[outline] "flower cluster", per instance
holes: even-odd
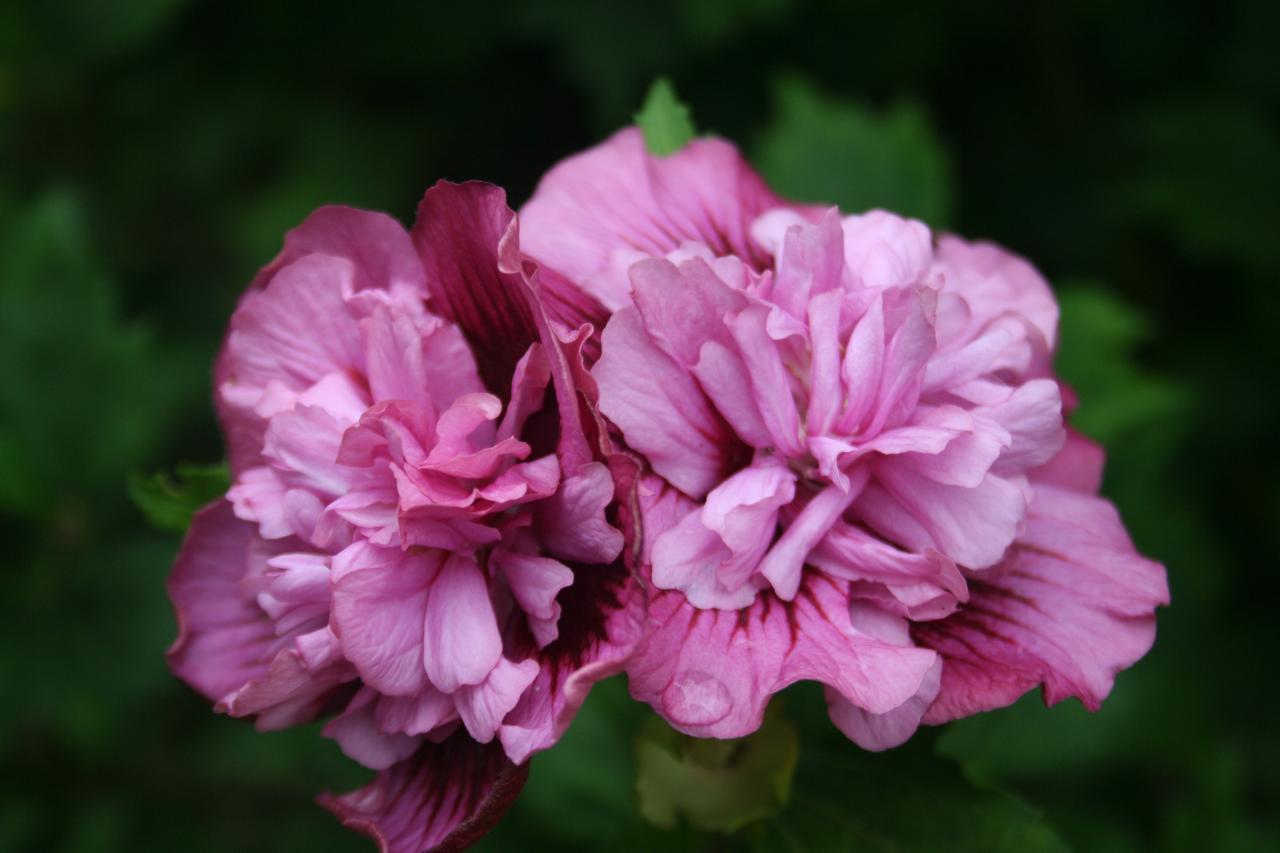
[[[727,143],[703,138],[659,159],[631,128],[549,171],[517,219],[495,186],[440,183],[427,192],[411,234],[383,214],[323,208],[292,233],[237,307],[216,371],[216,400],[236,481],[226,498],[197,515],[169,583],[182,631],[169,656],[175,671],[227,712],[272,729],[330,716],[323,732],[378,776],[365,788],[321,801],[392,853],[465,847],[497,819],[521,787],[530,754],[554,744],[596,680],[626,670],[631,691],[686,734],[738,737],[758,728],[771,694],[801,679],[824,683],[833,724],[869,750],[899,745],[918,727],[1005,705],[1039,684],[1050,704],[1072,695],[1093,709],[1154,640],[1154,608],[1168,600],[1163,568],[1137,555],[1112,506],[1098,496],[1102,450],[1063,424],[1072,395],[1051,373],[1058,310],[1049,287],[1028,263],[996,247],[933,234],[924,224],[879,211],[850,216],[777,198]]]

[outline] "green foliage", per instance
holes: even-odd
[[[1060,344],[1055,366],[1065,381],[1081,392],[1081,405],[1072,415],[1072,424],[1105,444],[1122,437],[1126,433],[1172,420],[1186,401],[1174,384],[1163,378],[1148,375],[1134,360],[1135,350],[1152,336],[1144,317],[1096,284],[1063,283],[1057,288],[1060,308]]]
[[[704,740],[680,735],[655,715],[645,723],[636,741],[638,769],[636,784],[641,814],[657,826],[671,830],[683,816],[696,829],[731,833],[750,823],[777,814],[788,802],[799,746],[797,731],[774,705],[758,732],[737,740]]]
[[[135,474],[129,479],[129,495],[154,528],[180,534],[186,531],[195,512],[207,503],[224,494],[230,485],[228,468],[224,462],[211,465],[179,465],[176,469],[176,480],[163,472],[158,472],[149,477]]]
[[[658,78],[651,85],[642,107],[633,118],[642,131],[648,150],[655,155],[664,156],[672,154],[684,147],[695,135],[690,109],[678,99],[674,88],[667,78]]]
[[[935,227],[947,225],[951,221],[952,181],[949,160],[920,104],[903,99],[880,111],[824,95],[801,77],[782,77],[775,85],[773,120],[755,144],[753,161],[783,195],[811,202],[836,204],[848,212],[880,207],[921,219]]]

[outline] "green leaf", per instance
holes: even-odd
[[[789,850],[798,853],[862,853],[866,851],[981,853],[1060,853],[1067,849],[1056,833],[1030,806],[996,789],[973,784],[955,763],[935,754],[932,730],[921,730],[905,746],[874,754],[855,745],[829,723],[821,687],[803,683],[789,690],[786,699],[804,736],[789,806],[777,817],[744,830],[755,851]]]
[[[695,135],[690,109],[678,99],[674,88],[667,78],[658,78],[651,85],[641,109],[633,117],[643,133],[648,151],[657,156],[665,156],[675,153],[685,146]]]
[[[176,410],[195,397],[194,384],[184,381],[186,364],[172,351],[161,358],[149,327],[122,319],[115,298],[115,286],[92,249],[79,197],[71,193],[53,190],[13,214],[12,224],[0,229],[0,479],[0,508],[32,516],[119,493],[123,472],[141,466],[161,442]]]
[[[757,732],[745,738],[730,740],[708,740],[691,738],[677,733],[656,716],[647,720],[636,741],[638,771],[636,784],[641,814],[660,828],[674,828],[682,816],[696,829],[731,833],[752,822],[777,814],[788,800],[798,752],[796,728],[778,712],[776,703]]]
[[[1104,444],[1171,419],[1185,401],[1177,386],[1141,369],[1134,352],[1149,334],[1144,318],[1128,305],[1095,284],[1076,283],[1063,285],[1057,290],[1061,312],[1060,339],[1056,367],[1066,382],[1078,392],[1082,404],[1071,416],[1072,424]]]
[[[229,473],[225,462],[211,465],[179,465],[176,470],[176,480],[161,471],[147,478],[136,474],[129,479],[129,491],[131,498],[153,526],[161,530],[177,533],[184,533],[195,512],[207,503],[225,493],[229,485]]]
[[[788,76],[776,83],[774,117],[754,147],[753,161],[781,195],[815,203],[835,204],[848,213],[879,207],[923,220],[935,227],[949,223],[952,209],[952,178],[949,160],[922,107],[912,101],[899,101],[879,112],[852,101],[829,97],[801,78]]]

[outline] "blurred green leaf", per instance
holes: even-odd
[[[777,814],[788,800],[799,744],[796,729],[774,705],[759,730],[744,738],[729,740],[692,739],[673,730],[660,717],[649,717],[635,741],[638,770],[636,784],[641,814],[660,828],[674,828],[681,816],[698,829],[731,833],[750,823]]]
[[[164,472],[158,472],[148,477],[135,474],[129,479],[129,493],[136,506],[140,509],[155,528],[172,533],[185,533],[194,513],[207,503],[224,494],[231,484],[226,462],[209,465],[178,465],[175,479]]]
[[[1072,424],[1104,444],[1119,438],[1128,432],[1169,421],[1186,400],[1175,384],[1140,369],[1136,360],[1136,349],[1149,337],[1150,331],[1140,313],[1094,284],[1067,283],[1057,289],[1061,312],[1059,345],[1056,367],[1063,378],[1080,395],[1080,406],[1071,416]]]
[[[948,158],[922,106],[910,101],[899,101],[879,111],[854,102],[825,95],[801,77],[785,76],[774,85],[774,117],[755,144],[753,161],[781,195],[815,203],[836,204],[845,212],[860,212],[874,207],[921,219],[937,228],[950,223],[952,206],[952,176]]]
[[[113,301],[113,283],[101,269],[88,241],[78,198],[70,193],[53,192],[14,214],[15,221],[0,244],[0,476],[0,508],[31,514],[75,498],[86,499],[101,490],[119,491],[119,470],[139,464],[190,393],[178,380],[185,365],[175,358],[157,358],[152,336],[144,326],[122,320]]]
[[[644,136],[646,146],[652,155],[663,156],[673,154],[685,146],[695,135],[690,109],[678,99],[673,85],[665,78],[658,78],[651,85],[641,108],[634,117]]]
[[[821,689],[804,683],[788,691],[788,709],[793,709],[804,738],[790,804],[780,816],[744,830],[756,851],[785,850],[819,853],[858,853],[869,850],[908,851],[971,851],[975,853],[1058,853],[1067,849],[1056,833],[1032,808],[997,790],[971,783],[957,764],[933,753],[931,732],[922,729],[907,745],[882,753],[867,752],[846,739],[827,719]]]

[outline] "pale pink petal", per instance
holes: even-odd
[[[449,694],[461,686],[480,684],[500,661],[502,652],[502,643],[484,575],[471,557],[456,553],[449,555],[433,581],[425,610],[425,640],[422,661],[427,677],[439,689]]]
[[[319,254],[304,256],[279,270],[263,291],[250,291],[233,317],[227,343],[224,385],[245,385],[261,388],[274,379],[299,392],[326,375],[363,366],[364,346],[357,322],[346,304],[346,297],[355,290],[356,269],[348,260]]]
[[[885,536],[914,550],[936,548],[962,566],[970,568],[985,568],[997,562],[1017,533],[1026,513],[1026,494],[1017,484],[989,474],[974,488],[939,483],[916,470],[911,460],[904,457],[886,457],[874,463],[875,479],[860,496],[854,511]]]
[[[413,735],[426,735],[456,721],[458,717],[453,697],[428,686],[414,695],[406,697],[380,696],[375,709],[375,719],[380,729],[385,732]]]
[[[568,567],[556,560],[541,556],[514,552],[499,548],[492,551],[489,558],[489,566],[505,578],[514,598],[528,618],[529,627],[540,649],[558,637],[558,622],[561,610],[556,601],[558,593],[573,582],[574,574]]]
[[[234,717],[255,716],[255,727],[264,731],[281,729],[310,722],[328,706],[337,687],[355,679],[356,674],[349,665],[337,664],[315,671],[309,669],[297,648],[289,647],[277,653],[263,673],[220,699],[213,710]]]
[[[333,558],[333,627],[340,640],[345,657],[355,666],[366,684],[387,695],[409,697],[424,687],[424,618],[427,611],[427,591],[444,561],[442,552],[427,551],[408,554],[395,549],[380,548],[357,542]]]
[[[777,595],[785,601],[791,601],[799,590],[803,567],[808,555],[858,496],[867,481],[868,470],[864,467],[858,469],[846,488],[832,483],[815,496],[795,515],[759,565],[759,573],[769,581]]]
[[[431,410],[440,404],[433,402],[428,393],[427,369],[422,346],[423,331],[415,317],[406,312],[394,312],[386,306],[378,306],[372,316],[360,321],[366,340],[366,371],[371,396],[375,400],[403,400],[415,402]],[[433,372],[445,366],[431,364]]]
[[[341,206],[325,206],[316,210],[286,235],[283,248],[274,260],[259,272],[252,285],[255,289],[265,286],[279,270],[307,255],[321,255],[348,260],[357,272],[356,289],[377,288],[400,288],[421,290],[423,286],[422,268],[405,228],[392,217],[382,213]]]
[[[771,338],[766,330],[767,310],[760,306],[751,306],[738,314],[728,322],[750,380],[751,392],[763,423],[775,447],[782,453],[789,456],[803,454],[803,448],[800,442],[800,422],[792,392],[790,375],[779,351],[778,343]]]
[[[460,687],[454,694],[457,711],[469,734],[478,742],[487,743],[494,737],[507,714],[514,708],[521,696],[538,675],[540,666],[533,658],[515,662],[503,657],[480,685]]]
[[[606,509],[614,499],[615,485],[607,467],[600,463],[589,463],[562,481],[558,490],[548,499],[538,504],[535,510],[535,523],[539,541],[548,553],[563,559],[594,563],[611,563],[620,553],[624,544],[622,533],[606,520]]]
[[[969,309],[969,320],[962,329],[949,336],[952,340],[971,340],[993,319],[1006,314],[1024,317],[1032,323],[1043,343],[1046,353],[1052,350],[1056,342],[1058,308],[1048,284],[1027,261],[990,243],[972,243],[947,234],[938,240],[936,269],[945,277],[947,290],[963,298]]]
[[[933,254],[932,238],[928,227],[916,220],[906,219],[882,210],[873,210],[864,214],[846,217],[842,222],[845,260],[855,279],[864,286],[876,288],[910,284],[920,281],[927,270]]]
[[[1098,492],[1102,483],[1105,452],[1097,443],[1075,430],[1067,428],[1065,443],[1060,452],[1045,464],[1033,472],[1033,478],[1038,481],[1092,494]]]
[[[794,500],[796,476],[785,466],[777,462],[764,460],[745,468],[728,479],[708,495],[700,515],[701,522],[719,537],[730,552],[730,557],[719,566],[716,573],[721,585],[728,589],[734,589],[743,584],[754,571],[776,533],[779,509]],[[659,544],[655,543],[655,572],[658,558],[656,554]]]
[[[747,307],[746,297],[730,289],[702,259],[685,261],[678,267],[666,260],[653,259],[636,263],[629,271],[635,295],[635,302],[649,335],[670,356],[688,369],[698,362],[702,345],[713,340],[723,344],[731,342],[725,322],[726,316]]]
[[[702,346],[698,361],[691,370],[706,395],[733,431],[742,441],[755,448],[769,448],[773,442],[751,390],[751,381],[746,364],[734,347],[727,347],[715,341],[709,341]]]
[[[841,289],[844,266],[844,247],[838,212],[833,208],[824,215],[819,224],[794,224],[786,229],[769,296],[770,300],[797,319],[807,319],[810,299],[827,291]]]
[[[323,734],[335,740],[345,755],[366,767],[377,770],[383,770],[407,758],[417,750],[422,738],[399,733],[388,733],[381,729],[375,717],[378,698],[377,692],[367,687],[361,687],[342,714],[330,721],[323,729]]]
[[[636,309],[624,309],[613,316],[604,332],[603,354],[591,373],[599,385],[599,410],[621,429],[630,448],[646,455],[653,469],[691,496],[705,495],[726,473],[735,442],[733,435],[684,368],[659,349],[644,329]]]

